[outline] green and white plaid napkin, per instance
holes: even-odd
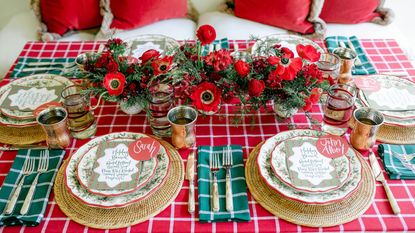
[[[339,44],[340,41],[343,41],[348,48],[348,41],[349,39],[352,43],[362,64],[361,66],[353,66],[352,73],[354,75],[366,75],[373,74],[377,73],[374,66],[371,64],[368,58],[364,52],[362,47],[357,37],[356,36],[352,36],[348,38],[343,36],[332,36],[327,38],[326,37],[325,42],[329,51],[329,52],[333,52],[334,49],[340,47]]]
[[[40,152],[43,150],[27,150],[19,150],[17,155],[8,174],[5,179],[0,191],[0,209],[2,212],[0,215],[0,226],[22,225],[33,226],[37,226],[41,221],[44,215],[47,205],[49,197],[56,174],[60,166],[65,153],[65,150],[49,150],[49,162],[48,171],[40,175],[29,211],[26,215],[21,215],[19,214],[25,198],[30,186],[36,175],[35,173],[25,177],[24,184],[13,212],[11,215],[4,215],[3,213],[7,203],[12,194],[12,192],[17,185],[25,160],[31,157],[40,158]],[[37,158],[35,165],[36,170],[39,162],[39,161]]]
[[[210,193],[211,185],[209,162],[209,155],[213,152],[221,152],[228,146],[218,146],[214,147],[208,146],[198,146],[198,190],[199,212],[199,222],[212,222],[235,221],[250,221],[250,214],[248,204],[247,191],[244,168],[242,147],[239,145],[231,145],[232,150],[233,164],[231,171],[233,202],[234,209],[231,213],[226,211],[226,187],[226,171],[222,168],[217,172],[220,209],[219,212],[211,212],[211,197]],[[220,164],[222,164],[222,156],[219,156]]]
[[[51,74],[62,75],[64,71],[60,70],[54,70],[40,71],[26,72],[22,72],[23,69],[28,68],[47,68],[51,67],[56,68],[62,68],[62,66],[61,65],[37,66],[27,66],[28,63],[39,62],[46,62],[65,63],[69,63],[74,62],[75,58],[19,58],[17,63],[10,76],[10,78],[18,78],[27,76],[35,74],[46,73]]]
[[[413,160],[411,155],[415,155],[415,145],[401,145],[383,144],[378,145],[378,153],[381,158],[383,162],[384,167],[390,179],[415,179],[415,157]],[[409,155],[411,156],[404,156]]]
[[[228,50],[230,49],[229,40],[227,38],[223,38],[219,40],[216,40],[209,45],[205,45],[202,52],[203,56],[207,55],[209,50],[209,46],[212,46],[213,44],[213,51],[217,50],[215,48],[216,46],[220,46],[221,49],[225,49]]]

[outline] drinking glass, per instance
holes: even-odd
[[[337,82],[340,70],[340,59],[337,55],[330,53],[322,53],[319,60],[317,63],[318,68],[323,74],[324,79],[328,79],[330,77],[335,81]]]
[[[350,138],[350,142],[352,146],[356,149],[361,150],[367,150],[372,148],[376,141],[376,135],[378,130],[383,123],[384,122],[384,118],[382,113],[374,109],[363,107],[365,108],[355,109],[353,116],[354,121]]]
[[[47,144],[49,148],[58,149],[63,149],[70,145],[70,135],[67,126],[67,119],[68,113],[64,108],[60,107],[51,107],[43,110],[39,113],[36,119],[37,121],[42,127],[44,131],[47,135]]]
[[[347,131],[348,127],[348,122],[352,116],[353,110],[356,94],[356,89],[354,86],[345,84],[333,84],[329,89],[327,94],[327,98],[326,102],[323,107],[324,117],[323,115],[322,130],[331,134],[341,136]]]
[[[96,106],[90,108],[90,97],[86,94],[82,92],[86,90],[81,86],[77,85],[73,85],[67,87],[63,90],[61,95],[63,100],[63,105],[68,113],[68,118],[69,128],[73,137],[80,139],[84,139],[89,138],[95,135],[97,128],[93,112],[99,105],[100,100],[102,95],[100,97]]]
[[[167,118],[167,114],[169,110],[173,107],[173,89],[171,85],[161,83],[154,86],[150,88],[149,112],[149,120],[152,131],[155,136],[162,137],[170,137],[171,133],[171,126]]]
[[[340,83],[345,84],[349,83],[353,81],[352,76],[352,70],[354,63],[355,60],[357,56],[356,51],[355,53],[352,49],[340,47],[333,50],[333,53],[337,55],[340,59],[340,71],[338,81]]]
[[[196,131],[195,127],[198,113],[194,108],[187,106],[179,106],[171,109],[168,113],[167,117],[171,125],[171,129],[172,133],[171,134],[172,144],[178,149],[184,149],[192,147],[196,141]]]

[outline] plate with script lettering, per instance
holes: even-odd
[[[122,139],[113,139],[115,140],[102,142],[96,146],[91,148],[88,152],[84,154],[78,164],[77,170],[77,174],[80,184],[86,188],[91,193],[106,196],[112,196],[123,195],[134,191],[146,185],[154,176],[158,162],[157,158],[153,157],[147,160],[138,161],[134,159],[129,155],[128,150],[129,147],[134,141]]]
[[[38,107],[49,102],[60,102],[61,98],[61,92],[65,87],[74,84],[68,79],[62,76],[47,74],[42,74],[38,75],[34,75],[21,78],[14,81],[0,88],[0,111],[5,117],[1,118],[1,123],[7,125],[13,124],[13,120],[23,120],[23,124],[26,126],[33,122],[35,117],[33,111]],[[12,120],[8,120],[7,118],[13,119]]]
[[[171,162],[169,153],[162,145],[151,160],[144,163],[143,166],[150,174],[144,174],[144,168],[139,172],[134,172],[134,167],[134,163],[129,163],[125,157],[125,153],[127,149],[127,144],[131,144],[142,138],[151,138],[145,134],[126,132],[114,133],[101,136],[93,139],[81,147],[71,156],[65,171],[65,185],[72,195],[87,205],[102,208],[110,208],[123,207],[148,197],[164,183],[168,176],[170,169]],[[110,178],[108,186],[101,189],[95,187],[96,191],[100,193],[104,193],[109,195],[98,195],[89,190],[92,190],[88,183],[90,182],[91,170],[95,165],[96,160],[92,159],[86,159],[94,156],[104,158],[104,164],[108,154],[116,163],[108,163],[100,168],[107,169],[126,169],[130,170],[129,175],[132,181],[134,180],[134,174],[138,174],[138,180],[133,182],[124,182],[124,184],[134,184],[126,194],[121,194],[127,190],[121,189],[111,191],[111,186],[116,187],[124,181],[123,177],[119,178],[110,175],[112,171],[108,172]],[[93,155],[102,147],[104,154],[98,155]],[[124,167],[117,163],[124,163],[125,161],[129,164]],[[135,164],[135,166],[139,171],[140,165]],[[105,174],[105,172],[97,172],[97,174]],[[81,180],[88,188],[81,184]],[[126,175],[121,173],[117,172],[117,174]],[[104,180],[108,181],[108,176]],[[152,170],[155,165],[155,171]],[[83,158],[84,162],[80,162]],[[110,151],[106,152],[107,148]]]
[[[308,204],[328,204],[340,201],[348,197],[357,190],[361,182],[362,176],[362,165],[357,157],[359,153],[351,148],[345,150],[345,154],[346,160],[340,159],[337,163],[344,168],[340,169],[335,168],[340,185],[333,185],[322,188],[318,187],[316,192],[316,188],[312,189],[308,186],[305,189],[304,185],[300,188],[308,190],[301,190],[293,186],[289,169],[286,161],[281,161],[281,165],[276,164],[272,157],[275,150],[275,159],[279,159],[281,154],[285,156],[284,160],[288,157],[286,146],[292,142],[289,141],[295,142],[291,146],[291,150],[297,148],[290,154],[295,156],[295,150],[309,150],[314,147],[307,144],[315,141],[326,136],[322,131],[308,130],[292,130],[279,133],[265,141],[258,154],[257,163],[261,177],[267,184],[271,188],[288,198],[297,201]],[[293,159],[294,163],[300,164],[295,160],[299,161],[304,156],[298,156]],[[320,191],[329,187],[335,187],[326,191]],[[306,140],[302,141],[298,141],[299,137]],[[349,162],[349,169],[347,169],[347,159]],[[293,168],[293,171],[299,170],[297,165],[297,169]],[[274,170],[278,170],[278,177]],[[331,158],[342,158],[335,156]],[[305,165],[309,168],[311,166]],[[340,165],[344,163],[346,165]],[[309,190],[313,190],[311,193]]]
[[[360,77],[356,78],[356,84],[359,89],[358,96],[358,100],[355,104],[359,107],[365,106],[379,110],[385,117],[384,123],[387,125],[406,126],[415,126],[415,83],[407,79],[385,75],[373,75],[365,77]]]
[[[339,137],[324,138],[304,136],[300,136],[285,140],[277,144],[271,156],[271,166],[276,176],[282,181],[288,185],[298,190],[309,192],[325,192],[340,188],[351,176],[350,159],[346,154],[350,152],[352,157],[353,153],[349,145]],[[334,158],[329,155],[340,154]],[[317,146],[322,144],[322,148]]]

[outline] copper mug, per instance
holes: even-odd
[[[70,134],[67,123],[68,114],[65,108],[59,107],[50,107],[41,111],[37,116],[36,120],[40,124],[47,135],[47,144],[49,148],[58,149],[63,149],[69,146],[71,140],[70,138]]]
[[[350,137],[350,141],[352,146],[356,149],[361,150],[367,150],[372,148],[376,141],[376,135],[379,128],[384,122],[384,117],[382,113],[374,109],[365,107],[361,108],[355,110],[353,114],[353,122],[351,122],[352,130]]]
[[[333,50],[333,54],[337,55],[340,59],[340,70],[338,78],[338,82],[342,84],[346,84],[351,82],[353,81],[352,76],[352,67],[353,69],[354,62],[357,56],[356,52],[351,49],[347,48],[340,47]]]
[[[170,109],[167,115],[167,118],[171,125],[171,136],[172,144],[178,149],[186,149],[191,147],[195,144],[196,138],[196,129],[195,124],[197,119],[198,113],[194,108],[186,106],[180,106]]]

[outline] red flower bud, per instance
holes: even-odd
[[[247,63],[241,60],[238,60],[234,65],[234,67],[237,73],[242,77],[243,77],[247,76],[250,72],[250,65]]]
[[[255,97],[259,97],[262,93],[265,88],[265,84],[263,80],[250,79],[248,86],[248,92],[250,96]]]
[[[209,44],[213,42],[215,40],[216,36],[216,32],[214,28],[210,25],[201,25],[197,31],[197,37],[203,46],[204,45]]]

